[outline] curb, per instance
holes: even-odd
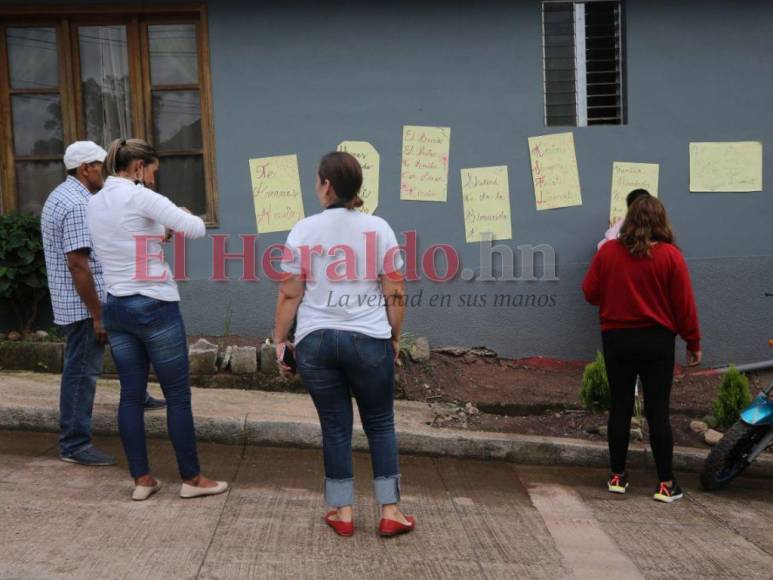
[[[407,454],[482,460],[496,460],[522,464],[597,467],[608,467],[608,452],[606,444],[565,438],[436,429],[428,428],[398,429],[398,441],[400,452]],[[316,448],[321,448],[321,431],[317,422],[252,420],[247,416],[226,418],[202,416],[196,417],[197,440],[206,442],[235,445]],[[0,430],[58,432],[59,426],[57,410],[23,407],[1,407],[0,412]],[[679,471],[699,472],[709,451],[682,447],[674,447],[674,468]],[[92,427],[96,435],[119,435],[115,414],[94,413]],[[167,438],[166,415],[149,413],[145,415],[145,432],[152,438]],[[629,453],[629,464],[633,467],[654,467],[654,461],[650,450],[644,445],[632,443]],[[773,478],[773,458],[765,458],[754,463],[747,472],[751,476]],[[369,445],[361,428],[356,428],[353,437],[353,450],[366,451]]]

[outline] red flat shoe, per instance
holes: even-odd
[[[332,510],[326,514],[324,519],[326,524],[332,528],[339,536],[348,537],[353,536],[354,530],[354,521],[348,522],[330,519],[337,514],[337,510]]]
[[[382,518],[379,525],[379,532],[382,537],[390,537],[411,532],[415,530],[416,526],[416,519],[412,516],[406,516],[406,520],[410,523],[407,525],[395,520]]]

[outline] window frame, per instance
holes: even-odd
[[[79,26],[126,25],[133,134],[154,144],[152,93],[154,89],[150,83],[150,58],[148,42],[148,26],[155,24],[193,24],[196,28],[198,76],[196,85],[184,85],[189,90],[197,90],[200,99],[202,150],[188,152],[202,157],[206,214],[201,215],[208,227],[218,227],[218,197],[215,154],[215,141],[207,13],[205,4],[166,6],[115,6],[111,5],[73,6],[0,7],[0,212],[9,213],[18,207],[15,164],[17,160],[14,150],[11,99],[14,94],[54,92],[42,90],[11,89],[6,32],[8,27],[54,27],[57,32],[57,47],[59,54],[59,93],[61,101],[63,135],[65,144],[86,138],[86,130],[80,70]],[[19,156],[19,160],[35,160],[30,156]]]
[[[545,127],[572,127],[576,128],[597,126],[620,127],[628,125],[627,57],[626,0],[541,0],[539,14],[540,26],[542,66],[543,123]],[[620,62],[620,69],[618,85],[620,93],[620,123],[588,123],[588,119],[586,53],[580,54],[576,53],[579,47],[585,52],[586,35],[585,30],[585,5],[612,1],[617,3],[618,13],[617,30],[619,34],[619,45],[618,54]],[[572,4],[574,14],[575,82],[575,124],[549,124],[546,57],[546,35],[544,15],[544,6],[553,4]],[[583,5],[581,19],[583,30],[583,35],[581,39],[577,37],[578,14],[576,8],[578,4]],[[581,61],[583,70],[578,66]],[[582,87],[582,94],[577,90]]]

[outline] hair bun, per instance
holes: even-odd
[[[362,207],[364,205],[364,201],[358,194],[353,200],[353,207],[358,208]]]

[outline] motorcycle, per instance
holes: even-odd
[[[773,382],[753,400],[749,406],[740,413],[740,419],[728,430],[720,441],[710,452],[705,462],[701,476],[702,486],[708,490],[715,490],[726,486],[735,478],[745,471],[754,460],[773,443]],[[773,347],[773,339],[768,343]]]

